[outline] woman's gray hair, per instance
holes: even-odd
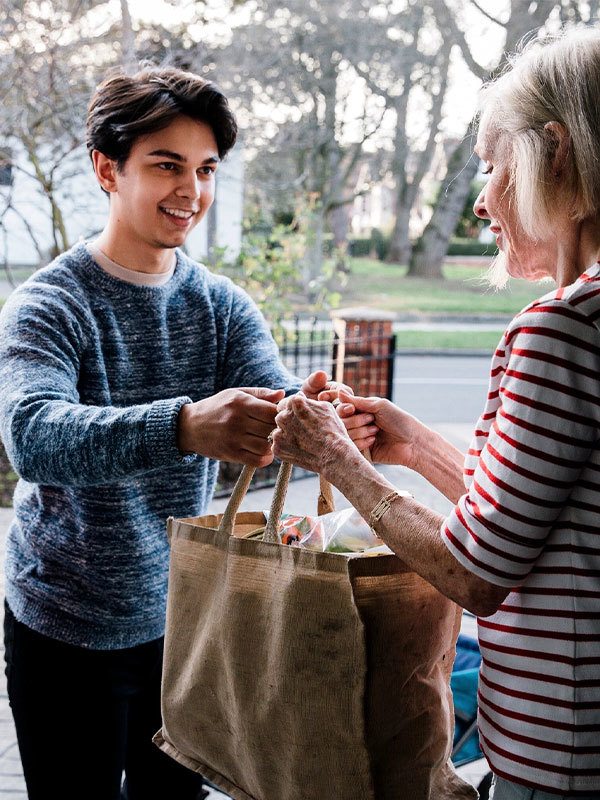
[[[567,206],[573,219],[580,221],[595,215],[600,211],[600,28],[574,28],[556,36],[532,40],[510,59],[505,73],[482,88],[480,95],[481,128],[485,136],[508,148],[510,177],[518,217],[525,232],[534,239],[541,239],[553,228],[553,218],[558,205]],[[545,127],[548,122],[557,122],[565,127],[570,137],[567,159],[559,176],[554,173],[553,160],[557,143],[555,135]]]

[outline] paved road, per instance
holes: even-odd
[[[407,355],[399,354],[395,363],[394,386],[394,402],[430,425],[436,425],[440,423],[467,424],[473,426],[481,413],[487,396],[488,376],[490,356]]]

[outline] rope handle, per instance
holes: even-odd
[[[263,541],[274,543],[278,542],[277,530],[279,521],[284,505],[293,466],[290,462],[281,462],[277,477]],[[225,510],[218,530],[232,536],[236,517],[240,506],[248,490],[255,471],[254,467],[245,465],[237,481]],[[317,506],[317,512],[319,516],[333,512],[336,508],[331,484],[320,475],[320,487]],[[368,462],[372,463],[370,451],[366,450],[362,453]]]
[[[274,493],[269,512],[269,517],[262,541],[278,542],[277,532],[278,524],[284,505],[293,466],[290,462],[282,462],[278,472]],[[221,520],[219,527],[219,531],[231,536],[235,525],[235,520],[240,506],[248,490],[255,471],[253,466],[245,465],[237,481]]]
[[[232,536],[236,516],[240,506],[247,492],[255,472],[255,468],[249,465],[245,465],[235,485],[222,517],[219,527],[219,531]]]

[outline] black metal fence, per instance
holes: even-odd
[[[284,320],[273,327],[274,336],[278,344],[282,361],[289,370],[302,380],[313,371],[322,369],[334,378],[341,374],[345,383],[351,386],[356,394],[392,398],[394,364],[397,339],[391,330],[391,323],[378,321],[348,320],[335,331],[331,321],[297,316],[291,320]],[[241,470],[238,464],[221,463],[215,496],[220,497],[229,495]],[[257,473],[252,485],[256,489],[274,485],[279,464],[274,464]],[[312,474],[294,467],[292,480]]]

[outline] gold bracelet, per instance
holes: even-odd
[[[404,490],[393,490],[379,501],[372,510],[369,517],[369,526],[374,532],[374,526],[384,515],[390,508],[392,503],[397,499],[404,497],[413,497],[410,493]]]

